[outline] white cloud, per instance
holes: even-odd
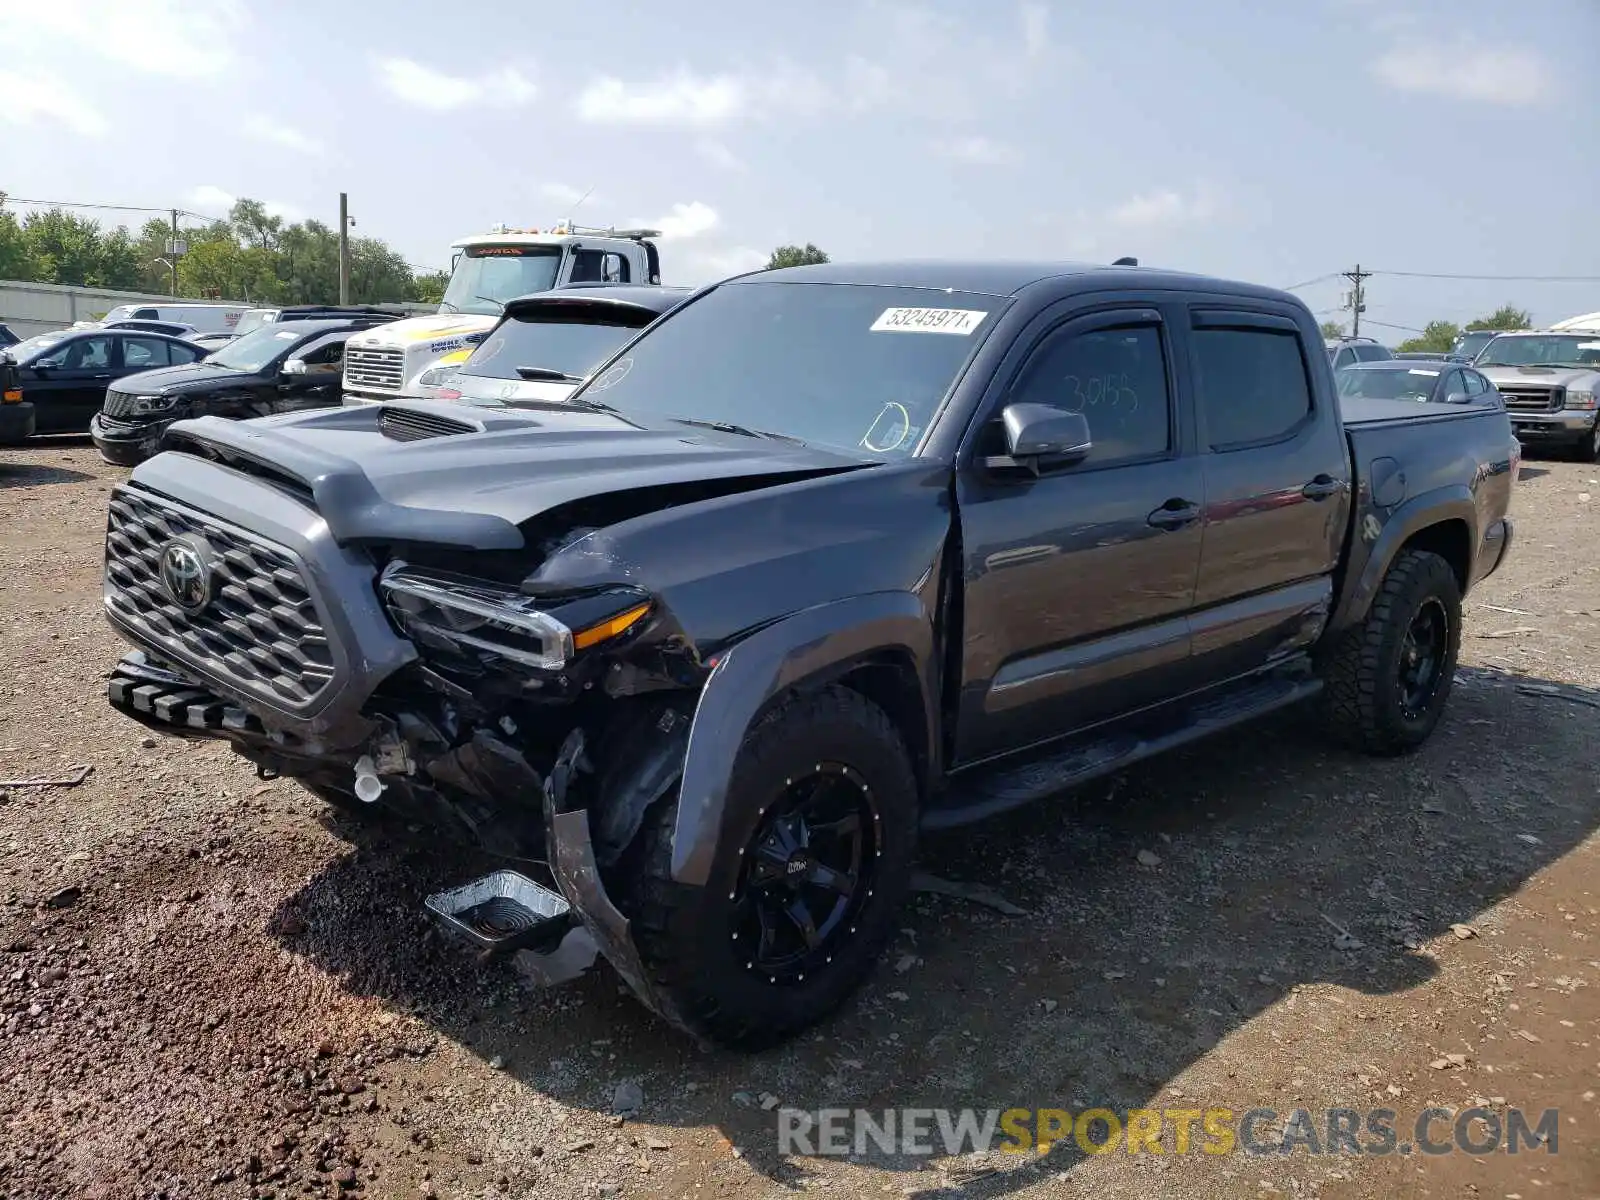
[[[669,213],[652,219],[636,218],[629,224],[661,230],[662,237],[680,239],[699,237],[719,225],[720,217],[714,209],[700,201],[693,201],[686,203],[675,203]]]
[[[1166,229],[1206,221],[1217,215],[1220,205],[1217,197],[1207,189],[1199,188],[1187,194],[1174,189],[1166,188],[1137,194],[1113,208],[1107,218],[1111,224],[1126,229],[1151,230]]]
[[[936,142],[934,148],[941,156],[957,161],[977,165],[1000,165],[1013,161],[1016,157],[1014,149],[1008,145],[983,136],[975,135]]]
[[[728,123],[742,114],[748,99],[746,84],[731,76],[698,77],[687,70],[646,83],[632,85],[610,75],[592,82],[578,97],[576,108],[580,118],[594,123],[642,126],[710,127]]]
[[[1021,16],[1024,50],[1028,57],[1035,58],[1042,56],[1049,48],[1050,44],[1048,28],[1048,10],[1043,3],[1032,2],[1022,4]]]
[[[238,38],[245,22],[245,8],[235,0],[115,0],[0,0],[0,29],[4,30],[6,54],[14,64],[19,53],[58,64],[63,54],[100,57],[143,73],[183,79],[217,79],[231,72],[240,60]],[[9,106],[15,98],[8,94],[4,103]]]
[[[197,186],[188,194],[188,201],[202,216],[225,218],[239,198],[216,185]],[[264,210],[269,216],[276,216],[290,224],[304,219],[305,215],[302,210],[280,202],[267,200],[261,202]],[[337,227],[337,219],[332,224]]]
[[[720,169],[728,171],[743,171],[746,165],[725,143],[713,138],[702,138],[695,141],[694,150],[703,160]]]
[[[713,282],[764,267],[769,260],[769,254],[747,246],[735,246],[718,249],[707,249],[674,258],[670,264],[671,282],[683,282],[692,286]]]
[[[539,186],[539,192],[546,198],[565,208],[573,207],[585,199],[594,200],[591,190],[560,182],[547,182]]]
[[[1391,48],[1372,64],[1372,71],[1381,81],[1400,91],[1506,105],[1535,105],[1550,98],[1555,70],[1535,52],[1526,48],[1478,46],[1464,42],[1434,43],[1405,43]]]
[[[471,76],[452,76],[406,58],[387,58],[377,61],[376,68],[380,83],[393,96],[413,106],[439,111],[448,111],[470,107],[515,107],[528,103],[536,94],[536,87],[517,69],[509,66]]]
[[[0,125],[9,122],[17,125],[58,124],[81,136],[96,137],[104,135],[109,127],[107,120],[99,111],[61,80],[41,71],[0,71]]]
[[[260,115],[249,118],[242,127],[244,133],[257,139],[308,155],[321,155],[326,150],[323,143],[297,129]]]

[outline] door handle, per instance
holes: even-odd
[[[1153,527],[1165,530],[1175,530],[1193,523],[1201,517],[1201,509],[1197,504],[1180,498],[1168,499],[1164,505],[1150,513],[1147,518],[1147,523]]]
[[[1301,490],[1301,494],[1306,498],[1315,501],[1319,501],[1343,493],[1346,489],[1346,485],[1341,481],[1336,480],[1325,474],[1320,474],[1312,480],[1306,483]]]
[[[112,378],[111,374],[107,373],[108,374],[97,374],[92,377],[95,380],[108,380]]]

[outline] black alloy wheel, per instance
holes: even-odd
[[[881,817],[871,789],[860,774],[843,764],[823,762],[804,775],[785,780],[781,793],[764,812],[744,850],[738,883],[732,896],[730,936],[747,969],[771,984],[802,983],[807,975],[831,963],[835,953],[855,932],[855,918],[874,892],[881,849]]]
[[[1427,711],[1438,690],[1447,656],[1450,632],[1448,612],[1438,598],[1430,596],[1416,612],[1406,630],[1402,644],[1396,679],[1401,710],[1407,719],[1417,719]]]

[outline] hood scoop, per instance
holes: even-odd
[[[394,441],[408,442],[455,435],[484,432],[484,425],[435,413],[386,404],[378,419],[378,430],[384,436]]]

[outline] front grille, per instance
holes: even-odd
[[[344,358],[344,370],[345,386],[352,389],[360,388],[397,393],[402,390],[405,380],[404,352],[400,349],[388,348],[356,347],[347,345]]]
[[[107,417],[123,417],[132,415],[134,396],[130,394],[114,390],[108,390],[105,395],[101,411]]]
[[[1560,410],[1564,401],[1564,389],[1560,388],[1526,387],[1497,385],[1508,409],[1524,411],[1536,411],[1545,412]]]
[[[383,435],[393,440],[407,442],[437,437],[476,432],[476,427],[468,423],[439,415],[386,405],[378,418],[378,428]]]
[[[297,559],[287,550],[213,518],[181,508],[165,500],[125,488],[117,488],[110,499],[106,551],[107,605],[124,624],[153,648],[189,662],[217,679],[276,706],[304,707],[330,684],[334,667],[325,630]],[[174,602],[160,579],[160,557],[168,543],[184,534],[201,536],[212,550],[212,601],[196,615],[189,615]]]

